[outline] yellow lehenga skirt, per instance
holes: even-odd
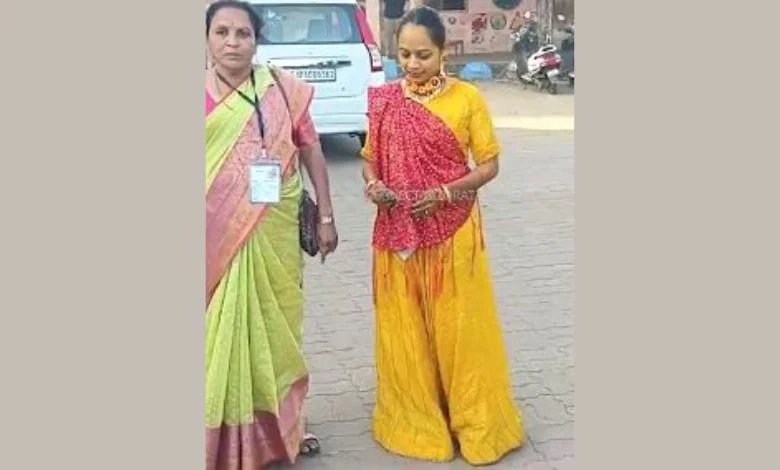
[[[374,250],[374,296],[376,323],[377,400],[373,419],[374,437],[379,444],[389,451],[408,457],[438,462],[451,460],[459,447],[460,454],[472,465],[492,464],[526,442],[522,414],[514,403],[507,356],[495,299],[487,252],[485,246],[481,213],[477,202],[468,221],[444,244],[415,251],[406,261],[395,252]],[[452,86],[424,106],[447,125],[457,138],[465,155],[469,153],[477,164],[499,156],[500,148],[487,104],[477,87],[451,78]],[[370,140],[361,152],[367,161],[374,159]]]
[[[436,247],[418,250],[406,261],[394,252],[374,251],[375,272],[376,348],[378,378],[377,401],[374,416],[374,437],[385,449],[401,455],[431,461],[448,461],[454,457],[457,445],[466,461],[475,465],[490,464],[523,445],[525,438],[521,414],[513,400],[508,362],[494,295],[489,264],[482,234],[482,223],[479,208],[475,207],[470,219],[449,242]]]

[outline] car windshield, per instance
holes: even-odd
[[[362,40],[356,18],[354,5],[346,4],[286,4],[254,4],[253,8],[257,11],[263,22],[259,44],[274,45],[360,43]]]

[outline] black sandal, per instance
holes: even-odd
[[[304,437],[300,446],[300,454],[304,456],[313,456],[319,454],[321,450],[319,440],[315,435],[310,433],[306,433]]]

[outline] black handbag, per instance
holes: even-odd
[[[299,236],[301,249],[310,256],[313,257],[319,253],[319,249],[317,231],[317,223],[319,216],[318,206],[311,197],[308,191],[304,188],[299,205]],[[287,95],[277,76],[273,67],[269,67],[272,76],[284,99],[289,114],[292,121],[292,116]],[[303,166],[299,165],[299,171],[303,172]]]
[[[316,256],[319,251],[317,231],[318,209],[317,205],[309,195],[308,191],[304,189],[300,204],[299,213],[299,227],[300,243],[302,250],[312,257]]]

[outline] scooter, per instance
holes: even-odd
[[[525,84],[534,85],[540,90],[545,90],[551,94],[555,94],[558,92],[556,81],[561,74],[561,67],[562,61],[557,48],[553,44],[549,44],[542,47],[536,52],[529,57],[526,63],[527,72],[523,73],[518,69],[517,72],[518,78]]]

